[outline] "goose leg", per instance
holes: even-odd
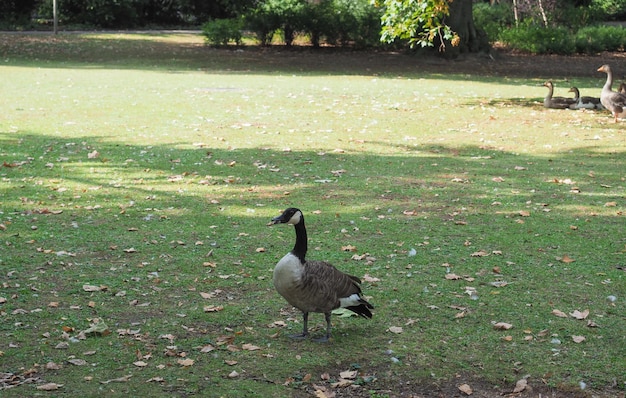
[[[331,312],[329,312],[324,314],[327,325],[326,333],[325,336],[319,338],[313,339],[315,342],[322,343],[328,342],[330,337],[331,337]]]
[[[308,335],[308,317],[309,313],[304,311],[303,316],[303,332],[300,334],[291,335],[290,337],[293,339],[297,340],[301,340],[305,339]]]

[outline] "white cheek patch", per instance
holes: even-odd
[[[340,303],[340,307],[345,308],[345,307],[356,306],[360,305],[362,303],[358,294],[353,294],[350,296],[345,298],[341,298],[339,299]]]
[[[298,224],[301,220],[302,214],[300,211],[297,211],[290,219],[288,222],[288,224],[294,225]]]

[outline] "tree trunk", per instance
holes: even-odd
[[[447,55],[455,56],[461,53],[472,52],[489,51],[490,47],[485,33],[475,27],[473,19],[473,14],[472,10],[473,0],[455,0],[450,3],[449,8],[450,14],[446,21],[453,31],[459,35],[460,41],[458,46],[453,46],[448,42],[445,43],[446,53],[451,52]]]

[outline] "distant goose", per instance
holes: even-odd
[[[605,109],[600,102],[600,98],[585,96],[581,97],[578,87],[571,87],[569,91],[574,93],[574,104],[570,105],[570,109]]]
[[[557,97],[553,97],[554,86],[552,81],[546,81],[543,85],[548,88],[549,91],[547,95],[544,100],[544,107],[548,108],[559,109],[567,109],[575,103],[573,98]]]
[[[327,326],[325,336],[314,340],[320,342],[327,342],[331,335],[331,312],[340,307],[350,310],[363,317],[372,318],[371,311],[374,307],[363,298],[360,287],[361,280],[354,276],[343,273],[327,262],[321,261],[307,261],[305,257],[307,250],[307,234],[303,215],[300,209],[294,208],[288,208],[279,216],[273,218],[271,224],[289,224],[294,225],[296,234],[296,241],[293,249],[276,264],[273,274],[273,282],[276,289],[290,304],[303,312],[303,333],[291,337],[297,339],[305,339],[308,335],[308,317],[310,312],[324,313]]]
[[[612,91],[612,85],[613,79],[612,72],[609,65],[605,64],[598,68],[597,71],[607,73],[607,79],[602,89],[600,99],[602,104],[606,109],[610,110],[614,118],[614,120],[617,124],[618,117],[624,117],[626,105],[626,95]]]

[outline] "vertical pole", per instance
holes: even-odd
[[[57,4],[57,0],[53,0],[53,31],[55,35],[58,33],[58,15]]]

